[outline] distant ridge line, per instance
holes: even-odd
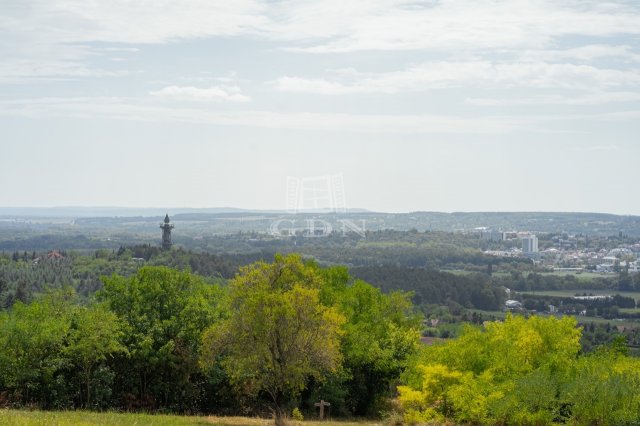
[[[10,206],[8,207],[0,207],[0,216],[48,217],[148,217],[163,216],[168,213],[172,216],[184,214],[270,214],[283,215],[292,214],[283,209],[249,209],[230,207],[193,208],[187,207],[130,207],[108,206],[52,206],[48,207]],[[381,215],[432,215],[455,216],[490,215],[517,216],[548,216],[559,215],[564,216],[573,215],[578,216],[583,215],[607,217],[625,217],[629,218],[640,217],[640,215],[597,212],[545,211],[459,211],[449,212],[424,210],[405,212],[382,212],[359,208],[346,209],[346,213]],[[330,210],[301,210],[297,214],[318,214],[335,215],[336,213]]]

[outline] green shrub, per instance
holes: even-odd
[[[303,421],[304,419],[304,417],[301,411],[300,411],[298,407],[295,407],[292,411],[292,418],[297,421]]]

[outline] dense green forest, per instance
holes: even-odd
[[[245,265],[257,260],[273,258],[273,254],[261,253],[226,255],[216,255],[205,253],[197,253],[180,250],[164,251],[157,247],[149,245],[139,245],[115,250],[102,249],[84,254],[78,251],[16,252],[10,254],[0,255],[0,307],[8,308],[16,301],[26,302],[45,291],[69,286],[73,287],[78,296],[87,300],[104,286],[102,277],[114,274],[130,276],[143,266],[166,266],[182,270],[189,270],[203,277],[209,282],[217,282],[231,278],[236,274],[240,266]]]
[[[635,379],[622,383],[617,371],[632,365],[640,347],[636,293],[640,288],[640,276],[622,269],[616,274],[556,274],[524,258],[498,258],[481,252],[497,243],[479,240],[474,234],[383,230],[365,234],[334,234],[315,239],[299,235],[281,238],[251,232],[192,239],[179,235],[179,246],[165,251],[153,244],[113,245],[114,240],[103,240],[94,251],[91,238],[67,239],[35,237],[20,242],[39,241],[44,249],[4,251],[0,260],[0,406],[57,409],[87,408],[158,412],[275,415],[280,423],[295,407],[308,416],[315,413],[314,403],[322,399],[331,402],[332,416],[386,417],[411,423],[428,421],[479,424],[546,424],[552,421],[603,424],[627,424],[636,402],[615,408],[615,417],[589,412],[584,401],[637,390]],[[564,359],[561,378],[548,372],[557,367],[545,360],[529,361],[531,369],[511,369],[500,360],[534,343],[551,339],[546,332],[559,339],[571,338],[571,352],[553,355]],[[604,359],[611,366],[593,373],[609,378],[601,387],[579,395],[575,389],[591,378],[577,373]],[[514,320],[504,312],[507,298],[522,302],[521,314],[532,318]],[[595,244],[605,249],[626,241],[624,236],[599,239]],[[460,347],[482,339],[495,342],[496,349],[481,345],[467,353]],[[556,317],[575,314],[580,324],[556,321],[547,311],[553,305]],[[508,338],[492,336],[506,318]],[[473,360],[473,368],[450,360],[458,356]],[[612,294],[605,298],[573,298],[593,294]],[[552,236],[544,236],[540,245],[550,244]],[[518,407],[521,417],[512,415]]]
[[[494,311],[502,309],[507,296],[506,289],[527,293],[549,290],[579,290],[640,291],[640,274],[629,275],[623,271],[617,275],[602,276],[585,280],[572,275],[557,275],[538,272],[524,259],[498,261],[492,257],[475,254],[465,259],[476,263],[466,264],[464,274],[425,266],[430,263],[451,265],[467,249],[449,249],[444,236],[437,236],[441,243],[408,242],[426,238],[424,234],[404,233],[400,236],[384,232],[366,243],[354,241],[353,254],[350,258],[349,244],[342,241],[331,249],[330,238],[319,246],[326,255],[312,255],[313,250],[303,252],[306,258],[314,259],[324,266],[337,264],[341,253],[349,263],[351,274],[370,283],[386,292],[394,290],[412,291],[413,303],[420,307],[455,304],[464,308]],[[166,251],[151,245],[136,245],[110,250],[104,249],[88,252],[77,251],[19,252],[0,254],[0,308],[8,308],[16,301],[27,302],[47,290],[71,286],[80,298],[87,300],[103,287],[102,277],[116,273],[125,276],[130,276],[143,266],[166,266],[195,273],[211,283],[220,283],[233,277],[242,266],[260,260],[271,260],[276,252],[269,250],[209,253],[178,249]],[[560,302],[549,296],[541,297],[512,295],[535,309]],[[634,299],[617,299],[607,307],[634,308]],[[431,258],[421,251],[435,243]],[[393,242],[393,238],[405,240]],[[422,247],[417,250],[412,244]]]
[[[324,267],[295,255],[276,255],[272,262],[259,261],[240,267],[233,279],[213,281],[194,273],[161,266],[144,266],[127,276],[115,273],[103,278],[103,287],[92,297],[83,299],[69,286],[42,291],[26,303],[16,299],[11,308],[0,313],[0,400],[2,406],[53,409],[81,408],[254,415],[274,415],[280,425],[295,408],[310,416],[318,399],[332,402],[332,415],[401,418],[408,423],[452,421],[471,424],[547,424],[558,422],[589,424],[636,424],[640,410],[640,367],[638,359],[629,356],[628,340],[621,334],[604,344],[593,343],[587,355],[581,342],[584,333],[590,339],[602,331],[592,324],[582,329],[572,317],[556,318],[509,316],[503,321],[469,321],[457,338],[442,340],[429,347],[420,343],[424,315],[411,301],[411,294],[400,291],[385,292],[352,275],[344,266]],[[464,276],[465,281],[447,286],[470,285],[474,277]]]
[[[344,267],[323,269],[292,254],[287,257],[276,256],[274,263],[259,262],[246,267],[227,285],[209,284],[200,276],[164,267],[143,267],[130,277],[114,275],[104,279],[104,287],[90,303],[82,303],[70,287],[51,291],[26,304],[19,301],[0,315],[0,393],[2,405],[65,409],[76,408],[263,414],[272,409],[281,414],[297,405],[310,412],[317,397],[332,398],[334,415],[374,415],[380,410],[410,356],[417,350],[421,321],[406,293],[397,292],[386,294],[362,281],[352,279]],[[236,351],[228,343],[249,340]]]
[[[493,285],[491,277],[485,274],[477,273],[466,275],[458,275],[432,269],[414,268],[405,268],[394,266],[378,266],[354,268],[350,269],[355,276],[373,284],[385,291],[390,291],[396,289],[413,292],[413,301],[418,305],[436,304],[441,305],[453,302],[466,307],[491,311],[500,310],[504,303],[506,296],[504,288]]]

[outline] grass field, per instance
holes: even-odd
[[[636,328],[640,327],[640,323],[635,321],[621,321],[610,319],[606,319],[599,317],[579,316],[574,316],[579,324],[587,324],[591,322],[598,324],[603,324],[610,323],[612,326],[617,325],[622,325],[628,328]],[[490,314],[500,319],[504,319],[507,313],[503,311],[486,311],[470,309],[469,312],[476,312],[482,314]],[[537,315],[544,317],[553,316],[558,316],[545,313],[537,313]],[[621,309],[621,311],[625,311],[634,312],[638,309]]]
[[[467,309],[468,311],[473,313],[474,312],[480,314],[492,315],[499,319],[503,319],[505,318],[507,313],[504,311],[488,311],[477,309]]]
[[[571,297],[577,294],[583,295],[583,293],[597,295],[612,295],[619,294],[619,295],[633,298],[637,300],[640,299],[640,292],[619,291],[610,289],[604,290],[577,289],[573,290],[552,290],[529,292],[520,292],[526,294],[532,294],[544,296]]]
[[[0,425],[17,426],[77,426],[101,425],[108,426],[168,426],[199,425],[236,426],[266,426],[273,425],[273,421],[269,419],[237,417],[191,416],[159,415],[107,412],[102,413],[83,411],[33,411],[0,409]],[[366,426],[381,425],[381,422],[365,421],[306,421],[302,422],[290,421],[290,426]]]
[[[586,271],[578,272],[574,272],[559,271],[555,272],[543,272],[538,274],[542,275],[563,276],[571,275],[575,276],[578,281],[582,280],[583,281],[589,281],[598,278],[606,277],[610,277],[612,275],[607,275],[602,273],[592,272],[584,272]]]
[[[640,325],[638,322],[630,321],[622,321],[618,320],[606,319],[599,317],[580,316],[576,316],[577,322],[583,325],[592,322],[596,324],[605,324],[609,323],[612,326],[616,326],[620,325],[630,329],[638,328]]]
[[[564,276],[571,275],[575,277],[577,282],[588,282],[597,278],[608,277],[612,275],[593,272],[578,272],[580,273],[572,272],[559,271],[557,272],[535,272],[538,274],[544,276]],[[471,271],[459,269],[440,269],[444,272],[447,272],[458,275],[467,275],[473,273],[475,271]],[[493,272],[493,275],[497,277],[507,277],[511,276],[511,273],[498,270]],[[533,272],[523,272],[524,277]],[[484,269],[480,269],[476,272],[484,272]]]

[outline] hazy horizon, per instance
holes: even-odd
[[[121,215],[119,213],[131,214],[144,212],[150,216],[163,216],[167,213],[171,216],[187,213],[222,214],[229,212],[248,213],[300,214],[329,214],[340,213],[330,209],[306,209],[295,212],[289,212],[285,209],[256,209],[227,206],[208,207],[146,206],[97,206],[70,205],[66,206],[0,206],[0,216],[28,216],[28,211],[33,210],[35,215],[44,217],[48,213],[60,212],[62,216],[84,215],[79,213],[83,212],[88,216],[106,217],[112,211],[116,217]],[[640,216],[632,214],[622,214],[603,211],[541,211],[509,210],[495,211],[466,210],[452,211],[430,210],[398,211],[383,211],[357,207],[350,207],[340,214],[357,213],[386,214],[417,214],[421,213],[448,214],[596,214],[622,216]]]

